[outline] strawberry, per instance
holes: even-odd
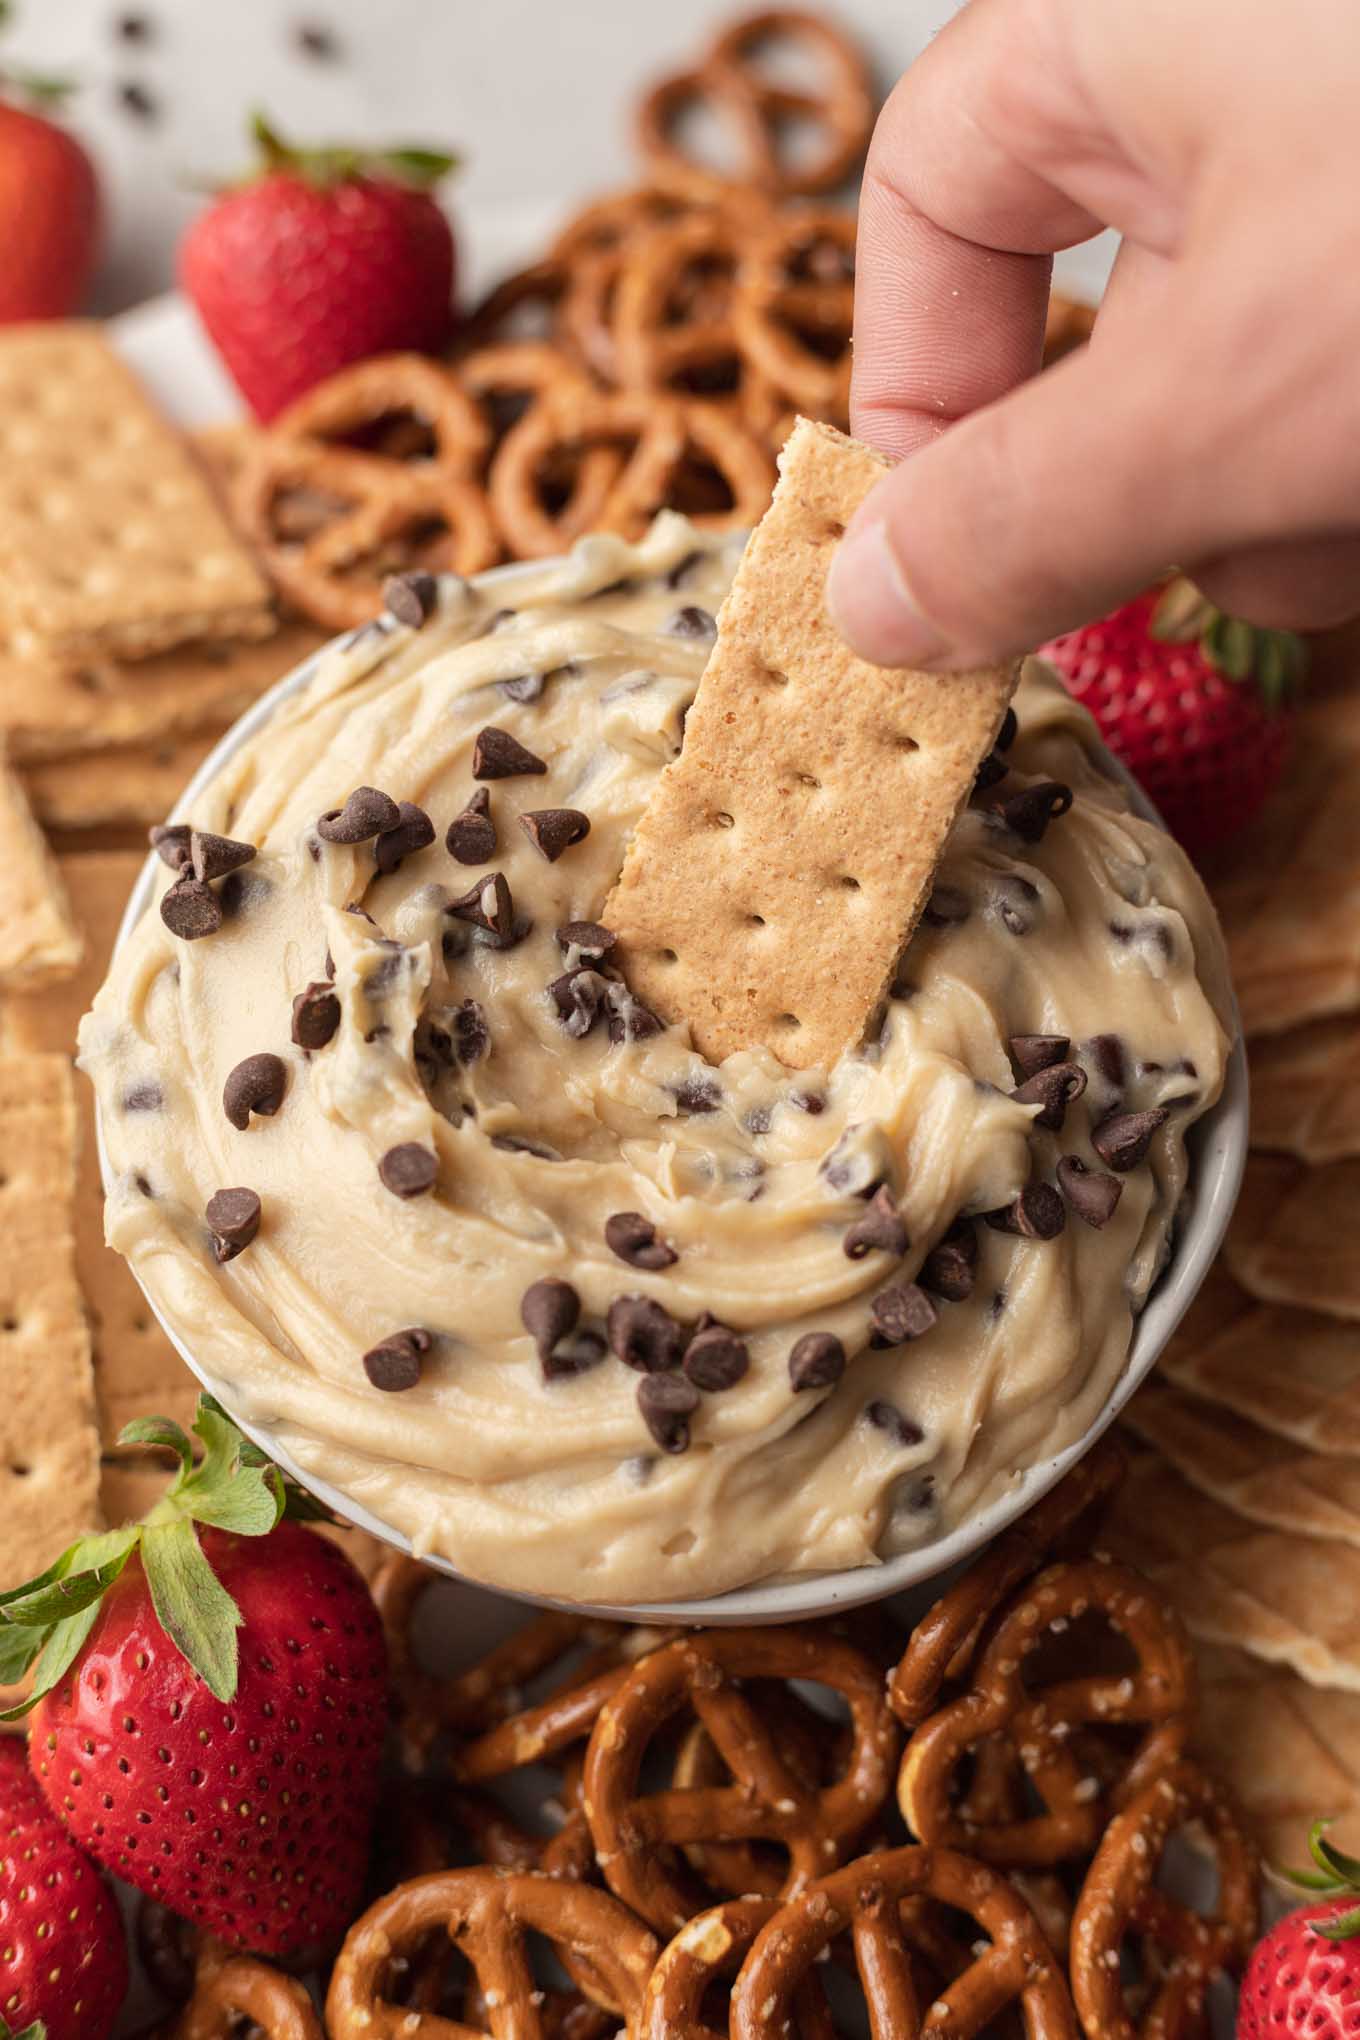
[[[1059,637],[1041,648],[1041,655],[1058,669],[1072,694],[1092,713],[1108,746],[1139,780],[1175,836],[1198,856],[1245,828],[1272,790],[1286,764],[1292,727],[1283,705],[1304,664],[1304,647],[1291,633],[1258,629],[1217,612],[1182,578],[1145,593],[1097,622]]]
[[[77,1842],[119,1875],[230,1944],[279,1955],[332,1944],[353,1920],[361,1898],[387,1714],[386,1660],[382,1626],[362,1578],[339,1549],[284,1514],[316,1514],[313,1508],[205,1396],[193,1424],[206,1449],[196,1468],[186,1434],[163,1418],[129,1424],[121,1442],[173,1448],[181,1461],[175,1481],[142,1524],[81,1539],[38,1579],[0,1599],[0,1680],[14,1679],[36,1659],[34,1705],[28,1755],[42,1790]]]
[[[125,1938],[116,1905],[99,1872],[75,1846],[48,1807],[29,1770],[18,1738],[0,1740],[0,2035],[23,2033],[40,2018],[48,2040],[107,2040],[127,1990],[128,1972]]]
[[[181,247],[180,275],[205,327],[250,406],[261,419],[269,419],[308,388],[350,363],[386,351],[439,349],[449,335],[456,262],[452,229],[429,189],[454,166],[454,158],[425,149],[402,148],[371,155],[341,147],[302,152],[285,145],[258,114],[253,129],[264,162],[260,175],[220,194],[192,226]]]
[[[66,317],[80,305],[93,270],[100,237],[100,207],[96,173],[86,152],[68,131],[39,112],[8,103],[0,104],[0,323]],[[33,99],[46,103],[58,100],[65,88],[49,80],[6,78]]]
[[[1277,2040],[1290,2035],[1316,2036],[1316,2040],[1341,2040],[1360,2033],[1360,1862],[1335,1849],[1325,1838],[1325,1822],[1315,1823],[1308,1844],[1317,1869],[1282,1873],[1290,1882],[1321,1895],[1317,1900],[1286,1915],[1256,1946],[1243,1979],[1236,2026],[1237,2040]]]

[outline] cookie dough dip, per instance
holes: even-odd
[[[657,775],[678,751],[737,551],[664,514],[639,546],[592,537],[566,561],[482,587],[412,576],[227,765],[183,825],[160,833],[161,894],[125,945],[80,1034],[113,1170],[107,1232],[172,1327],[248,1424],[267,1427],[295,1460],[475,1579],[529,1593],[604,1602],[704,1596],[765,1578],[860,1566],[932,1538],[1087,1429],[1123,1367],[1134,1317],[1163,1263],[1187,1184],[1186,1131],[1219,1094],[1228,1047],[1226,974],[1213,911],[1180,849],[1130,809],[1085,716],[1039,663],[1028,663],[997,751],[950,837],[929,905],[865,1038],[827,1068],[790,1069],[762,1047],[710,1064],[630,990],[602,913]]]

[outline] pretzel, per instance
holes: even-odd
[[[790,1859],[780,1895],[797,1890],[845,1855],[884,1805],[899,1740],[883,1697],[881,1673],[871,1660],[847,1645],[807,1629],[710,1631],[680,1638],[642,1660],[601,1709],[586,1754],[585,1807],[599,1864],[611,1889],[653,1925],[672,1933],[696,1907],[662,1845],[768,1841],[784,1846]],[[740,1680],[812,1679],[839,1692],[851,1711],[851,1743],[842,1773],[829,1783],[808,1786],[776,1748],[774,1736],[739,1684]],[[638,1792],[643,1763],[657,1734],[688,1704],[703,1723],[735,1782],[726,1785]]]
[[[774,484],[774,462],[757,440],[713,406],[639,393],[573,395],[565,392],[536,406],[507,436],[492,464],[488,489],[497,523],[520,558],[546,557],[561,551],[565,541],[560,521],[544,491],[555,464],[599,444],[622,451],[621,469],[598,515],[597,528],[638,540],[660,507],[687,509],[701,528],[733,530],[757,520]]]
[[[1194,1679],[1189,1648],[1177,1618],[1145,1580],[1108,1562],[1096,1560],[1053,1567],[1030,1582],[995,1620],[972,1673],[973,1687],[916,1728],[907,1746],[899,1777],[898,1800],[911,1832],[932,1846],[963,1848],[992,1864],[1009,1869],[1047,1869],[1094,1849],[1111,1812],[1181,1757],[1192,1726]],[[980,1823],[955,1801],[955,1782],[969,1754],[997,1735],[1004,1737],[1018,1756],[1043,1810],[1025,1817]],[[1094,1610],[1136,1653],[1136,1670],[1074,1677],[1034,1688],[1026,1682],[1027,1663],[1041,1643]],[[1133,1756],[1122,1759],[1113,1786],[1089,1772],[1071,1738],[1084,1724],[1142,1728]]]
[[[741,351],[734,322],[735,284],[750,229],[732,214],[708,208],[644,235],[621,266],[610,318],[616,379],[628,388],[668,390],[691,396],[743,394],[755,378]]]
[[[333,1971],[326,2001],[326,2026],[332,2040],[467,2040],[470,2028],[398,2002],[386,1995],[401,1963],[430,1936],[441,1931],[469,1962],[484,1993],[493,2040],[545,2040],[550,2028],[524,1946],[530,1930],[587,1961],[603,1992],[605,2008],[631,2021],[640,2006],[643,1989],[659,1951],[655,1938],[613,1897],[597,1889],[544,1876],[480,1869],[448,1871],[406,1883],[376,1902],[350,1930]]]
[[[1088,2040],[1171,2040],[1206,2032],[1205,1999],[1209,1984],[1224,1971],[1240,1973],[1259,1932],[1259,1864],[1253,1848],[1220,1790],[1196,1767],[1184,1763],[1147,1786],[1111,1823],[1085,1879],[1072,1927],[1072,1982],[1078,2012]],[[1215,1909],[1208,1919],[1182,1905],[1157,1886],[1158,1868],[1170,1837],[1191,1823],[1213,1857],[1217,1887]],[[1140,2019],[1131,2018],[1122,1979],[1122,1951],[1130,1938],[1139,1944],[1141,1977],[1148,1999]]]
[[[1099,1511],[1124,1476],[1124,1459],[1117,1445],[1103,1440],[1018,1522],[1008,1529],[930,1609],[914,1630],[890,1683],[890,1701],[899,1720],[910,1730],[933,1711],[947,1682],[963,1676],[985,1623],[1019,1584],[1039,1569],[1072,1538],[1079,1541],[1084,1521]]]
[[[680,191],[707,193],[727,182],[746,184],[778,196],[821,194],[845,183],[863,156],[874,121],[874,98],[865,63],[854,43],[819,15],[779,8],[747,17],[719,35],[697,67],[659,82],[640,104],[636,117],[637,141],[655,182]],[[735,148],[735,161],[728,176],[704,164],[685,148],[680,132],[684,119],[700,108],[718,120]],[[813,91],[770,82],[756,61],[764,47],[777,42],[804,46],[818,64],[819,86]],[[795,121],[802,130],[816,129],[821,146],[805,161],[783,146],[786,132]]]
[[[221,1955],[200,1964],[193,1996],[172,2031],[175,2040],[235,2040],[242,2018],[262,2040],[325,2040],[323,2028],[304,1984],[254,1957]]]
[[[802,208],[780,216],[754,240],[742,262],[733,313],[736,338],[756,370],[789,401],[810,415],[849,412],[856,222],[851,214],[824,208]]]
[[[759,1932],[742,1966],[731,1998],[731,2040],[768,2040],[768,2035],[795,2032],[798,1994],[835,1938],[849,1932],[874,2035],[889,2040],[964,2040],[990,2029],[1003,2009],[1017,2000],[1027,2040],[1078,2040],[1072,2002],[1058,1963],[1024,1902],[1003,1879],[984,1865],[949,1851],[908,1847],[865,1857],[825,1877],[785,1904]],[[935,1998],[924,2003],[901,1914],[902,1901],[928,1897],[972,1918],[989,1942]]]
[[[554,340],[559,338],[560,306],[571,277],[568,263],[551,256],[511,274],[495,286],[464,319],[457,335],[457,354],[491,345],[528,340]]]
[[[273,421],[274,437],[336,444],[383,458],[433,465],[465,479],[473,477],[486,448],[487,431],[478,409],[447,371],[419,354],[389,354],[360,361],[326,378],[295,400]]]
[[[613,1631],[542,1700],[503,1717],[497,1724],[453,1752],[452,1769],[461,1784],[477,1783],[553,1758],[588,1737],[604,1704],[628,1677],[639,1654],[662,1647],[674,1633],[670,1631],[632,1630],[608,1624]]]

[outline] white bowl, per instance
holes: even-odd
[[[1191,1170],[1188,1200],[1167,1267],[1137,1320],[1125,1366],[1106,1403],[1086,1433],[1060,1454],[1034,1463],[1004,1494],[946,1534],[880,1564],[744,1587],[707,1599],[628,1605],[556,1602],[548,1596],[517,1595],[512,1598],[622,1619],[731,1626],[804,1620],[916,1590],[957,1568],[1032,1506],[1092,1447],[1148,1375],[1198,1290],[1224,1237],[1241,1184],[1248,1142],[1248,1079],[1240,1022],[1234,1005],[1235,1038],[1220,1099],[1189,1131]],[[193,777],[176,806],[175,817],[186,819],[214,777],[269,720],[282,702],[306,686],[328,646],[284,677],[229,730]],[[399,1549],[410,1550],[409,1539],[331,1484],[302,1471],[267,1429],[235,1420],[283,1468],[338,1516]],[[153,899],[160,863],[152,852],[133,890],[115,942],[115,955]],[[231,1388],[204,1368],[148,1295],[148,1302],[168,1337],[201,1384],[230,1411]],[[1139,814],[1161,821],[1136,781],[1112,758]],[[503,586],[527,570],[512,564],[477,577],[479,584]],[[98,1133],[99,1160],[106,1191],[111,1174],[100,1126]],[[447,1561],[434,1556],[426,1562],[453,1579],[465,1578]]]

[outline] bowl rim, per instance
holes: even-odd
[[[1089,1428],[1060,1453],[1035,1460],[989,1503],[939,1538],[875,1564],[761,1582],[696,1599],[626,1603],[579,1601],[496,1586],[465,1572],[437,1553],[418,1552],[421,1561],[452,1580],[525,1604],[626,1621],[732,1626],[806,1620],[872,1603],[940,1579],[974,1556],[1036,1503],[1097,1443],[1147,1377],[1204,1281],[1227,1229],[1242,1181],[1248,1147],[1249,1085],[1240,1013],[1230,985],[1231,1046],[1220,1096],[1186,1135],[1192,1163],[1187,1192],[1189,1212],[1173,1236],[1169,1257],[1136,1321],[1122,1371]],[[326,1479],[302,1468],[266,1426],[236,1415],[231,1385],[202,1365],[137,1277],[154,1317],[199,1384],[222,1403],[242,1430],[286,1472],[337,1516],[397,1550],[412,1553],[412,1540]],[[194,803],[223,769],[288,700],[308,686],[325,660],[356,634],[344,631],[291,668],[223,734],[176,800],[169,820],[187,820]],[[115,937],[109,968],[151,904],[162,865],[152,849],[135,881]],[[474,586],[500,586],[539,574],[559,561],[511,562],[470,578]],[[1127,790],[1134,812],[1164,828],[1161,817],[1131,773],[1106,749],[1104,760]],[[107,1196],[113,1184],[100,1107],[96,1098],[96,1147],[102,1186]]]

